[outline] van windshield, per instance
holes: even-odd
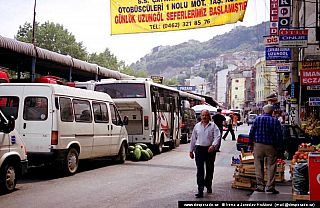
[[[145,86],[144,84],[132,83],[112,83],[110,84],[102,84],[96,85],[95,90],[96,91],[103,92],[109,94],[111,98],[144,98],[146,97]]]
[[[9,116],[14,116],[15,119],[17,119],[18,115],[19,99],[18,97],[10,96],[1,96],[0,99],[0,109],[7,118],[11,117]]]

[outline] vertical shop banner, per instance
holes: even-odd
[[[110,0],[111,20],[111,34],[149,33],[150,32],[160,32],[209,27],[226,24],[235,23],[238,21],[243,21],[247,5],[248,0],[240,0],[236,1],[226,0],[130,0]]]
[[[299,66],[301,78],[301,85],[319,85],[320,83],[320,62],[318,61],[305,61],[299,63]]]

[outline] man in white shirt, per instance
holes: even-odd
[[[203,198],[203,193],[204,187],[208,188],[207,189],[207,193],[212,193],[212,184],[214,169],[214,165],[216,154],[215,148],[221,141],[220,133],[219,129],[215,123],[210,121],[210,112],[207,110],[202,110],[201,115],[201,122],[197,123],[194,128],[193,131],[190,144],[190,151],[189,155],[191,159],[195,158],[197,169],[197,176],[198,192],[195,196],[198,198]],[[204,170],[206,166],[206,171]]]

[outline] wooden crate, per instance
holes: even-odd
[[[276,180],[276,182],[280,182],[284,181],[285,177],[284,176],[284,172],[276,172],[275,182]],[[268,173],[264,172],[264,180],[267,180],[267,174]]]
[[[295,193],[293,193],[293,200],[295,201],[300,200],[309,201],[310,199],[310,195],[299,195]]]
[[[298,147],[298,151],[305,152],[312,152],[316,151],[316,150],[315,146],[311,146],[308,148],[304,148]]]
[[[248,164],[246,163],[254,163],[254,157],[253,153],[245,153],[243,149],[241,149],[241,155],[239,155],[240,161],[240,163],[244,164],[244,163]]]
[[[244,189],[251,190],[255,190],[256,187],[257,186],[249,183],[244,183],[233,181],[231,185],[232,188]]]

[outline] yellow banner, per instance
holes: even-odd
[[[147,33],[150,32],[160,32],[208,27],[226,24],[235,23],[243,20],[247,5],[248,0],[110,0],[111,16],[111,34]]]

